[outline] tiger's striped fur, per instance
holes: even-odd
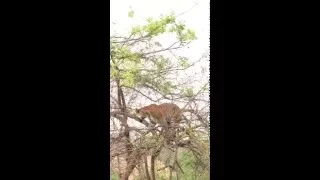
[[[166,139],[166,144],[170,144],[170,141],[175,141],[176,136],[176,132],[175,128],[178,127],[179,122],[182,120],[182,114],[181,110],[177,105],[170,103],[164,103],[159,105],[153,104],[149,105],[136,110],[136,114],[139,118],[143,119],[148,117],[152,125],[159,124],[164,128],[164,135]],[[151,131],[153,135],[156,135],[155,131]]]
[[[139,109],[136,109],[136,113],[138,117],[142,119],[147,118],[154,124],[159,124],[165,127],[176,125],[182,120],[182,116],[181,109],[176,105],[172,103],[164,103],[159,105],[153,104],[143,107]]]

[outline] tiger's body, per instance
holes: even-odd
[[[154,124],[159,124],[165,128],[169,126],[174,124],[178,124],[182,119],[182,115],[181,110],[178,106],[172,103],[164,103],[159,105],[153,104],[143,107],[139,109],[136,109],[136,113],[138,117],[142,119],[147,118]]]

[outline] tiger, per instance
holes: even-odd
[[[151,126],[155,126],[157,124],[161,125],[164,129],[167,135],[172,137],[173,139],[175,136],[175,131],[169,131],[169,128],[173,128],[177,126],[181,122],[182,118],[182,112],[180,108],[176,105],[172,103],[164,103],[159,105],[153,104],[143,107],[139,109],[135,109],[135,113],[139,119],[140,118],[142,120],[146,118],[148,118],[150,121]]]
[[[165,127],[167,127],[173,124],[179,124],[182,119],[182,114],[181,110],[176,104],[170,103],[164,103],[159,105],[153,104],[151,104],[147,106],[135,110],[135,112],[138,118],[142,119],[149,118],[150,122],[155,125],[155,124],[159,124]]]

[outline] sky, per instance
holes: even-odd
[[[133,25],[140,25],[145,23],[147,18],[158,18],[161,14],[165,15],[170,13],[173,11],[177,14],[185,13],[177,17],[177,21],[183,21],[187,27],[195,31],[197,39],[190,44],[188,49],[185,49],[178,52],[178,55],[182,55],[188,57],[192,61],[198,60],[205,52],[209,50],[209,40],[210,24],[209,20],[210,12],[209,6],[210,0],[135,0],[111,0],[110,6],[110,33],[117,32],[118,34],[125,35]],[[201,76],[195,76],[200,81],[199,83],[203,84],[207,82],[209,77],[209,61],[203,61],[188,73],[192,75],[199,73],[200,75],[201,67],[205,67],[207,71],[205,77]],[[168,36],[169,37],[160,37],[162,38],[159,42],[165,47],[172,44],[173,38]],[[132,9],[134,12],[134,18],[129,18],[127,13]],[[192,84],[196,88],[201,86],[198,84]]]

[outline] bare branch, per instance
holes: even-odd
[[[135,88],[123,85],[122,84],[123,87],[131,89],[139,93],[143,96],[154,102],[158,102],[155,100],[154,100],[150,97],[146,95],[140,91]]]
[[[176,42],[174,43],[170,46],[167,48],[162,49],[150,52],[144,53],[143,52],[142,57],[145,57],[150,54],[153,54],[169,50],[178,49],[182,47],[181,44],[179,46],[175,47],[172,47],[176,44],[180,42]]]

